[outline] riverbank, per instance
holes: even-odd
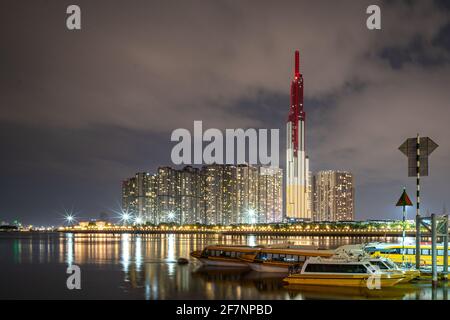
[[[104,233],[112,234],[116,233],[123,234],[121,233],[140,234],[211,234],[234,235],[246,235],[269,236],[323,236],[346,237],[401,237],[403,233],[394,231],[386,232],[377,232],[371,231],[371,232],[355,230],[350,232],[332,231],[278,231],[242,230],[183,230],[171,229],[163,230],[129,229],[99,230],[86,230],[67,229],[63,230],[59,230],[56,232],[65,233]],[[411,231],[406,233],[407,237],[414,237],[415,233]],[[429,236],[426,232],[423,236]]]

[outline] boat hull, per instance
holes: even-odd
[[[208,258],[196,258],[203,264],[209,266],[231,267],[246,268],[248,268],[248,265],[246,263],[238,261],[221,260],[217,260]]]
[[[296,274],[288,277],[283,280],[291,285],[306,285],[329,286],[356,287],[368,287],[369,277],[368,275],[354,276],[356,275],[335,275],[331,274],[329,275],[321,274],[323,275],[309,274]],[[380,287],[390,287],[395,285],[402,281],[405,278],[401,276],[394,276],[388,277],[382,276],[379,281]]]
[[[259,272],[279,273],[288,273],[288,266],[278,265],[273,265],[261,263],[248,263],[249,267],[253,270]]]
[[[420,271],[416,270],[405,270],[404,272],[406,281],[404,282],[409,282],[419,277],[420,277]]]
[[[191,256],[195,258],[201,262],[203,264],[207,266],[229,267],[231,267],[248,268],[248,264],[243,261],[241,261],[237,259],[230,259],[218,257],[202,257],[201,252],[202,251],[195,251],[191,253]]]

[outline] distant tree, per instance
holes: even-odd
[[[110,217],[109,213],[105,212],[101,212],[99,216],[99,220],[107,222],[110,222]]]

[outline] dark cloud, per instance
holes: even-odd
[[[449,12],[445,1],[208,1],[77,1],[82,10],[82,31],[70,32],[65,27],[65,10],[70,1],[7,1],[0,3],[1,41],[0,103],[1,193],[0,219],[19,218],[28,222],[55,222],[54,211],[73,204],[87,215],[112,207],[120,197],[120,180],[138,171],[155,170],[158,165],[170,164],[170,132],[177,127],[192,128],[193,120],[203,120],[205,128],[267,127],[281,129],[281,141],[284,145],[284,125],[288,108],[293,49],[301,49],[301,66],[305,79],[306,109],[308,117],[308,147],[313,169],[345,169],[355,172],[357,181],[357,218],[390,218],[397,212],[392,205],[402,185],[407,184],[412,194],[413,181],[406,177],[406,161],[397,149],[404,138],[420,133],[433,137],[440,146],[431,159],[432,176],[424,179],[424,207],[437,212],[448,197],[449,147],[446,140],[450,133],[447,121],[450,115],[448,85],[450,81]],[[365,7],[377,2],[382,10],[382,31],[369,31],[365,26]]]

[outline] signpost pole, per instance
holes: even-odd
[[[416,177],[416,219],[415,217],[416,225],[416,268],[419,269],[420,267],[421,254],[420,249],[422,219],[420,213],[420,176],[428,176],[428,157],[438,146],[433,140],[428,137],[421,137],[418,133],[415,138],[409,138],[398,148],[402,153],[408,157],[408,177]]]
[[[420,137],[418,133],[417,135],[416,150],[416,175],[417,173],[416,181],[416,269],[418,270],[420,267],[420,243],[421,239],[420,226],[421,223],[420,218]]]
[[[437,272],[437,228],[436,215],[432,213],[431,217],[431,221],[432,241],[432,285],[436,285],[438,281]]]
[[[402,265],[404,268],[405,264],[405,246],[406,228],[406,207],[407,206],[403,205],[403,217],[402,221],[403,225],[402,224],[403,229],[402,236]]]
[[[443,265],[443,271],[444,277],[447,281],[448,277],[448,242],[449,238],[448,229],[448,215],[444,215],[444,232],[445,236],[443,238],[444,245],[443,250],[444,248],[444,253],[443,260],[444,258]]]

